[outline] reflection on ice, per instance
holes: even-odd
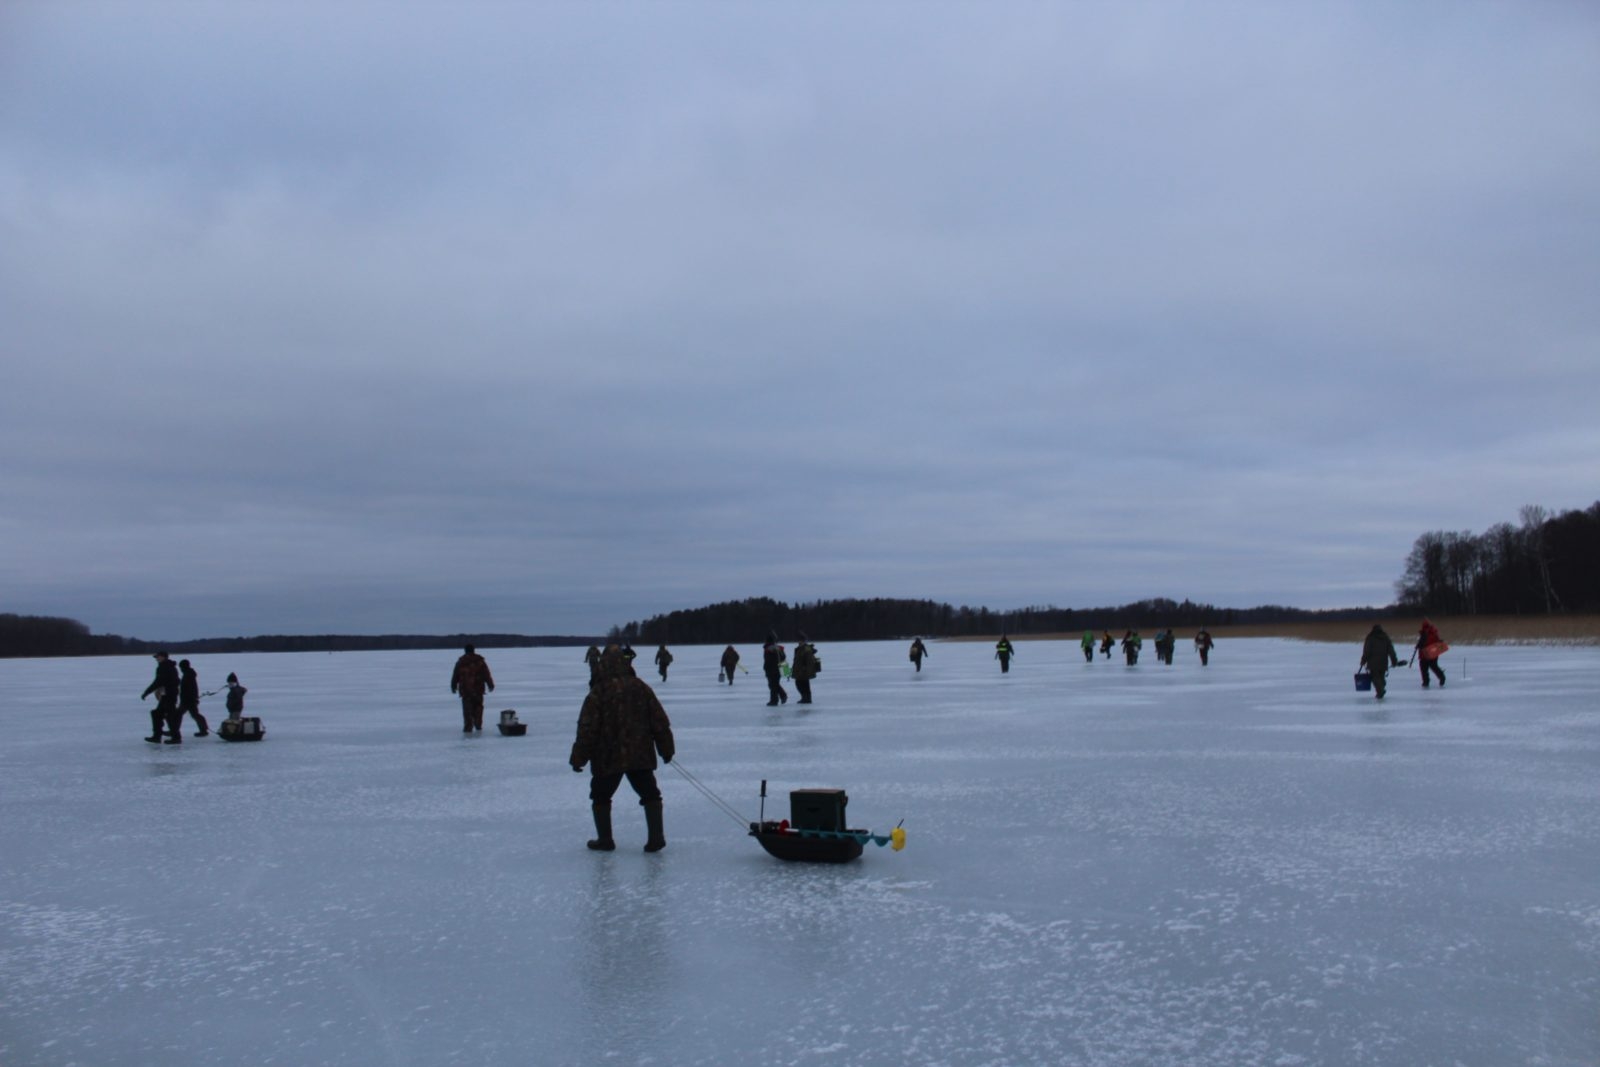
[[[716,684],[720,648],[681,648],[661,694],[688,767],[747,820],[756,818],[758,781],[770,779],[769,817],[785,815],[789,788],[847,788],[852,823],[883,833],[904,817],[911,844],[842,866],[787,865],[766,855],[737,823],[665,768],[667,851],[644,856],[644,819],[624,789],[614,810],[618,852],[590,853],[586,782],[564,765],[588,672],[578,650],[487,651],[498,684],[486,715],[515,707],[528,736],[461,735],[447,652],[196,658],[204,682],[238,669],[270,734],[262,745],[144,745],[142,659],[0,662],[0,858],[0,1063],[7,1064],[1025,1064],[1594,1064],[1600,1046],[1600,651],[1478,647],[1442,692],[1397,671],[1383,705],[1351,689],[1352,648],[1254,640],[1219,644],[1210,665],[1083,661],[1074,643],[1025,643],[1003,677],[985,645],[938,644],[917,675],[899,644],[824,645],[815,706],[766,709],[760,678]]]

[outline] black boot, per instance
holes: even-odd
[[[652,853],[660,851],[666,847],[663,831],[663,802],[659,799],[644,806],[647,824],[648,838],[643,850],[647,853]]]
[[[613,838],[611,818],[611,806],[608,802],[604,804],[596,803],[591,806],[597,837],[587,842],[587,847],[592,850],[601,851],[611,851],[615,849],[615,843]]]

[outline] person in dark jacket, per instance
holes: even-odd
[[[792,664],[791,674],[799,694],[798,704],[809,704],[813,703],[810,682],[820,671],[820,662],[815,646],[810,643],[806,634],[801,631]]]
[[[1208,664],[1209,654],[1215,644],[1208,630],[1201,628],[1193,639],[1203,667]]]
[[[1159,631],[1154,641],[1158,660],[1166,665],[1172,665],[1176,639],[1175,635],[1169,627]]]
[[[648,835],[645,852],[657,852],[665,847],[661,793],[655,778],[657,752],[665,764],[673,761],[675,744],[667,714],[651,688],[634,674],[620,650],[612,644],[601,654],[597,678],[582,706],[569,762],[574,772],[581,772],[586,763],[591,769],[590,799],[597,837],[586,843],[591,850],[614,851],[611,815],[612,799],[625,776],[645,811]]]
[[[667,680],[668,669],[674,658],[663,642],[655,654],[654,661],[657,665],[661,681]]]
[[[1014,649],[1007,635],[1003,634],[1001,639],[997,642],[995,656],[1000,662],[1002,673],[1008,673],[1010,660],[1014,654]]]
[[[450,684],[451,692],[460,696],[462,707],[464,734],[482,730],[484,696],[486,691],[492,692],[495,687],[488,665],[482,656],[477,654],[473,645],[465,645],[463,655],[456,661]]]
[[[1104,631],[1100,647],[1100,650],[1104,657],[1109,659],[1116,642],[1110,631]]]
[[[786,651],[778,641],[776,633],[771,632],[766,643],[763,647],[763,669],[769,688],[769,707],[787,703],[787,694],[781,683],[783,665],[787,659]]]
[[[1402,662],[1398,658],[1392,640],[1379,624],[1375,624],[1364,641],[1360,665],[1369,671],[1376,699],[1384,699],[1386,689],[1386,676],[1390,666],[1401,666]]]
[[[168,733],[166,744],[181,744],[181,714],[178,710],[178,701],[180,694],[180,679],[176,665],[171,662],[165,650],[152,654],[157,662],[153,680],[140,697],[142,701],[153,693],[158,703],[151,711],[152,735],[145,739],[152,743],[161,743],[164,732]]]
[[[588,648],[585,657],[585,661],[589,668],[590,672],[590,684],[593,685],[597,678],[598,664],[601,654],[599,647],[592,644]]]
[[[735,672],[738,668],[740,658],[739,654],[731,644],[725,648],[720,660],[721,671],[730,687],[733,682]]]
[[[1442,643],[1439,631],[1428,619],[1424,618],[1419,629],[1419,635],[1415,646],[1417,659],[1420,667],[1422,688],[1430,688],[1430,672],[1437,676],[1440,686],[1444,687],[1446,679],[1444,673],[1438,664],[1438,652],[1430,647]]]
[[[1121,645],[1125,655],[1127,665],[1135,665],[1142,645],[1142,638],[1137,631],[1129,629],[1126,633]]]
[[[929,655],[928,651],[919,635],[913,641],[910,647],[909,654],[909,660],[915,664],[916,672],[920,673],[922,660],[925,656]]]
[[[236,722],[241,719],[244,708],[244,701],[247,690],[239,681],[235,673],[230,673],[227,678],[227,692],[225,703],[229,719]]]
[[[178,722],[181,727],[185,713],[192,715],[199,728],[194,736],[199,737],[209,736],[208,722],[199,710],[200,695],[197,673],[192,667],[189,660],[185,659],[179,662],[180,676],[180,697],[178,707]]]

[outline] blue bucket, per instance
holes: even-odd
[[[1355,673],[1354,678],[1355,689],[1359,692],[1363,692],[1370,691],[1372,687],[1372,676],[1370,672],[1364,670]]]

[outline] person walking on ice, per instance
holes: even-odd
[[[473,645],[468,644],[456,662],[450,684],[451,693],[460,695],[463,718],[463,733],[470,733],[482,730],[483,706],[485,691],[492,692],[495,687],[489,668],[484,658],[476,653]]]
[[[1207,629],[1201,628],[1193,639],[1203,667],[1208,664],[1209,654],[1214,644],[1212,637]]]
[[[1091,630],[1086,630],[1083,635],[1080,644],[1086,662],[1092,663],[1096,644],[1096,640]]]
[[[206,737],[209,733],[208,722],[199,710],[201,696],[199,686],[197,673],[186,658],[179,662],[180,676],[180,694],[178,708],[178,722],[181,727],[185,714],[191,715],[199,728],[194,737]]]
[[[721,672],[728,685],[732,686],[735,672],[738,668],[740,657],[738,651],[731,645],[727,645],[722,655],[720,661]]]
[[[1014,654],[1014,649],[1007,635],[1003,634],[996,646],[995,658],[999,660],[1002,673],[1008,673],[1010,660]]]
[[[646,853],[664,850],[663,799],[654,775],[658,752],[662,762],[670,764],[675,754],[675,743],[667,714],[649,685],[636,677],[619,649],[612,644],[602,655],[597,666],[598,676],[582,706],[568,764],[579,774],[587,763],[591,771],[590,799],[596,837],[586,843],[590,850],[611,851],[615,849],[611,814],[612,800],[623,779],[627,779],[645,811],[647,830]]]
[[[673,656],[664,643],[661,643],[654,657],[654,661],[657,665],[661,682],[667,681],[668,668],[673,661]]]
[[[930,654],[919,636],[914,638],[909,650],[909,660],[914,664],[916,672],[920,674],[922,659]]]
[[[1398,658],[1392,640],[1379,624],[1375,624],[1364,641],[1360,665],[1369,672],[1376,699],[1380,700],[1384,699],[1386,688],[1386,675],[1391,666],[1401,666],[1402,662]]]
[[[1430,672],[1437,676],[1440,686],[1445,686],[1446,676],[1438,664],[1438,657],[1449,648],[1441,639],[1438,629],[1428,619],[1424,618],[1419,629],[1419,635],[1415,646],[1416,650],[1415,654],[1420,665],[1422,689],[1430,688]]]

